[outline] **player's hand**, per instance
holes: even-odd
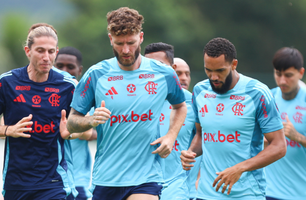
[[[294,127],[294,126],[289,119],[287,115],[286,116],[286,122],[283,122],[285,136],[292,140],[297,141],[298,139],[298,134],[295,128]]]
[[[67,121],[66,114],[66,110],[63,109],[61,112],[61,116],[60,125],[59,127],[61,136],[63,139],[68,139],[70,135],[70,133],[67,128]]]
[[[105,102],[104,99],[101,103],[101,107],[95,109],[95,111],[93,115],[93,119],[91,125],[93,127],[95,127],[99,125],[99,124],[103,124],[106,123],[106,122],[110,117],[111,112],[105,107]]]
[[[183,150],[182,152],[181,150],[181,155],[180,157],[183,168],[183,169],[188,171],[189,170],[195,165],[192,164],[190,164],[196,162],[195,157],[196,157],[196,153],[195,153],[191,151],[189,151]]]
[[[31,127],[33,123],[31,120],[33,116],[30,114],[29,116],[22,118],[17,124],[8,127],[6,132],[6,136],[8,136],[16,138],[22,137],[26,138],[30,138],[31,136],[30,134],[26,134],[23,132],[28,132],[32,131],[32,129]]]
[[[167,135],[164,136],[159,138],[150,144],[150,145],[154,146],[152,145],[160,144],[160,145],[156,150],[151,153],[153,154],[158,154],[161,156],[159,157],[166,158],[171,153],[175,139],[174,139]]]
[[[233,185],[238,181],[241,176],[242,172],[243,173],[235,164],[235,166],[228,168],[221,172],[217,172],[218,177],[214,180],[213,185],[214,188],[217,184],[216,190],[217,192],[222,185],[222,191],[220,192],[224,193],[228,186],[228,190],[227,195],[229,195],[231,191]]]

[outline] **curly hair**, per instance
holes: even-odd
[[[295,48],[289,47],[284,47],[280,49],[274,54],[274,56],[272,62],[275,69],[279,71],[284,71],[291,67],[293,67],[298,70],[300,70],[303,66],[303,56],[300,52],[300,51]]]
[[[142,24],[144,23],[144,19],[142,15],[139,14],[137,10],[131,9],[127,7],[122,7],[114,11],[108,12],[107,16],[107,20],[108,24],[107,29],[110,34],[118,36],[120,35],[135,34],[139,33],[142,29]]]
[[[28,32],[27,41],[26,39],[25,45],[29,47],[30,49],[34,42],[34,38],[40,37],[43,36],[48,36],[52,37],[57,41],[58,41],[57,32],[53,26],[46,23],[36,23],[31,26]]]
[[[215,58],[220,56],[223,55],[225,56],[225,60],[228,62],[232,62],[234,60],[232,59],[237,59],[237,55],[235,47],[230,41],[224,38],[222,38],[218,37],[211,40],[205,45],[204,50],[204,54],[206,53],[209,57],[213,57]]]

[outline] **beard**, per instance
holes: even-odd
[[[218,81],[213,81],[209,79],[211,87],[212,87],[212,90],[218,94],[223,94],[227,92],[230,88],[232,81],[232,72],[231,70],[229,74],[226,78],[224,83],[222,82],[220,83],[223,83],[221,87],[220,88],[216,88],[213,83],[214,82],[220,82]]]
[[[113,48],[114,55],[115,55],[118,61],[121,65],[125,67],[129,67],[133,65],[136,61],[140,54],[141,49],[139,45],[138,47],[134,53],[134,55],[124,54],[119,55],[119,53]],[[122,58],[124,56],[131,56],[131,58],[130,59],[126,59]]]

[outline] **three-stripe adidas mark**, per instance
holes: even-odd
[[[202,113],[202,117],[204,117],[206,112],[207,113],[208,113],[208,109],[206,103],[201,109],[199,112]]]
[[[25,103],[26,101],[24,98],[23,94],[21,94],[15,98],[14,101],[15,102],[21,102]]]
[[[113,99],[113,95],[117,95],[118,93],[115,89],[114,87],[111,87],[110,91],[109,89],[108,92],[107,91],[106,96],[111,95],[112,100]]]

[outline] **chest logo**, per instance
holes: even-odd
[[[288,113],[284,112],[282,113],[281,114],[281,119],[284,120],[286,119],[287,114]]]
[[[157,88],[155,87],[159,84],[152,82],[154,81],[150,81],[146,84],[145,89],[146,91],[150,93],[148,94],[156,94],[157,92],[156,93]]]
[[[244,114],[242,113],[245,106],[245,105],[242,104],[238,102],[232,107],[232,111],[234,112],[234,115],[242,116]]]
[[[302,123],[302,120],[303,114],[299,112],[297,112],[297,113],[293,115],[293,119],[294,119],[296,123]]]
[[[113,100],[113,95],[117,95],[118,93],[114,87],[111,87],[110,91],[109,89],[108,92],[104,95],[109,96],[110,95]]]
[[[218,112],[222,112],[224,109],[224,104],[223,103],[219,103],[216,108],[216,109]]]
[[[54,93],[54,94],[51,95],[48,99],[49,103],[50,101],[51,106],[56,107],[57,107],[61,104],[59,104],[59,100],[61,96],[59,96],[59,95]]]
[[[203,115],[201,116],[204,117],[206,112],[207,113],[208,113],[208,109],[206,103],[201,109],[199,112]]]
[[[133,84],[129,84],[127,87],[127,91],[130,93],[134,93],[136,90],[136,86]]]
[[[20,102],[25,103],[26,101],[23,95],[24,94],[21,94],[15,98],[14,101],[15,102]]]
[[[161,113],[160,120],[159,118],[160,122],[164,121],[165,117],[163,113]]]

